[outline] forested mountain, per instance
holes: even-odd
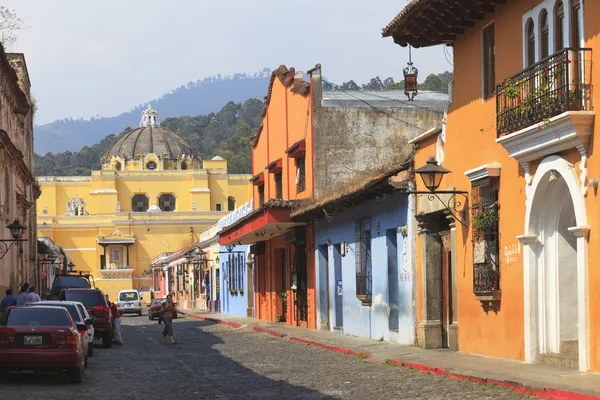
[[[42,125],[35,127],[35,151],[40,154],[69,150],[75,151],[99,142],[108,134],[121,132],[127,126],[135,127],[139,125],[141,113],[150,103],[159,113],[160,120],[164,120],[169,117],[175,117],[189,115],[206,115],[218,111],[226,104],[231,101],[238,103],[243,102],[250,98],[263,98],[269,83],[270,75],[270,69],[265,69],[260,72],[252,75],[242,74],[235,74],[230,77],[223,77],[219,75],[183,85],[157,99],[151,100],[117,116],[86,119],[76,119],[69,118]],[[43,108],[43,103],[38,105]]]
[[[168,118],[161,123],[161,127],[174,131],[189,142],[202,159],[211,158],[215,155],[219,155],[228,160],[229,169],[230,173],[250,173],[251,167],[250,137],[254,135],[261,122],[261,113],[264,108],[264,103],[257,99],[250,99],[242,103],[228,102],[219,112],[193,117],[174,117]],[[85,146],[78,152],[67,151],[55,154],[49,153],[43,156],[35,155],[36,171],[37,176],[56,176],[89,175],[91,170],[100,169],[100,159],[105,153],[118,136],[111,134],[92,146]],[[131,129],[127,127],[121,134]]]
[[[254,97],[242,102],[229,101],[217,112],[211,112],[193,117],[185,116],[162,118],[161,126],[175,132],[188,141],[200,156],[204,159],[219,155],[228,160],[230,173],[251,173],[250,137],[254,135],[261,122],[261,113],[265,104]],[[46,176],[89,175],[91,170],[100,168],[100,157],[104,155],[118,135],[111,134],[102,137],[96,144],[83,146],[79,152],[67,151],[55,154],[48,153],[43,156],[35,154],[36,176]],[[340,85],[335,85],[323,80],[324,90],[367,90],[372,91],[403,90],[404,81],[396,82],[390,77],[382,81],[378,76],[361,86],[350,80]],[[429,90],[447,93],[448,85],[453,76],[449,71],[438,75],[430,74],[419,86],[419,90]],[[124,132],[138,126],[141,109],[140,105],[135,114],[135,123],[123,124],[112,132]],[[257,97],[262,98],[267,91],[268,79],[266,79]],[[191,89],[177,89],[178,96]],[[154,102],[152,107],[159,110],[161,116],[164,115],[160,106],[154,107]],[[251,78],[256,82],[263,78]],[[251,79],[240,80],[248,83]]]

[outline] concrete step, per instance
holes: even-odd
[[[560,353],[562,354],[569,355],[578,356],[578,340],[574,340],[570,341],[562,341],[560,344]]]
[[[538,354],[536,358],[536,363],[543,364],[551,365],[561,367],[577,369],[578,367],[578,358],[579,357],[567,354],[549,353],[544,354]]]

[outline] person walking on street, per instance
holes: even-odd
[[[28,283],[24,283],[21,288],[21,290],[17,297],[17,305],[20,306],[25,305],[29,299],[29,295],[28,288],[29,290],[29,285]]]
[[[12,294],[12,289],[8,288],[10,289],[6,289],[6,297],[4,298],[0,304],[0,313],[4,311],[6,309],[17,304],[17,298],[15,298]]]
[[[105,295],[111,309],[111,312],[113,316],[113,335],[114,343],[118,345],[123,345],[121,330],[121,315],[118,309],[118,305],[110,301],[108,295]]]
[[[41,300],[40,296],[35,292],[35,288],[34,287],[30,287],[29,290],[29,297],[28,301],[31,302],[40,302]]]
[[[177,309],[176,305],[172,300],[172,296],[169,294],[166,301],[161,305],[160,313],[164,324],[164,328],[162,334],[161,342],[164,344],[167,336],[169,336],[172,343],[174,346],[177,342],[173,336],[172,322],[175,312],[180,313],[185,315],[185,313]]]

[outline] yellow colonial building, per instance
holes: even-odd
[[[78,270],[92,272],[96,286],[114,298],[120,290],[134,288],[142,291],[150,290],[152,279],[149,267],[152,259],[160,253],[171,252],[198,242],[200,233],[236,208],[251,198],[250,175],[227,174],[227,160],[217,157],[210,160],[200,160],[188,143],[176,134],[158,126],[158,113],[149,107],[142,114],[140,127],[121,134],[102,159],[102,169],[89,176],[65,177],[38,177],[42,193],[37,202],[37,220],[38,236],[50,238],[69,253]]]

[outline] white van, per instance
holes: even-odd
[[[117,302],[118,309],[121,314],[136,314],[140,316],[142,315],[142,307],[141,302],[142,298],[137,290],[124,290],[119,292]]]

